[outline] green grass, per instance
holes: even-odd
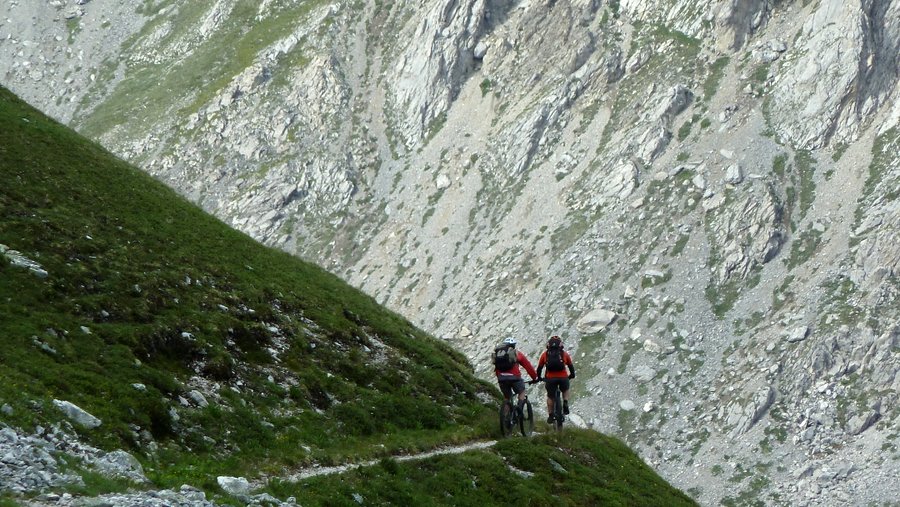
[[[703,85],[703,96],[706,101],[710,100],[716,93],[718,91],[721,80],[724,76],[725,70],[730,61],[730,57],[724,56],[714,61],[710,66],[708,75]]]
[[[773,172],[780,178],[784,178],[787,165],[788,157],[786,153],[782,153],[773,158]]]
[[[80,19],[80,17],[75,17],[66,20],[66,25],[68,33],[68,37],[67,41],[70,45],[74,43],[78,34],[80,33],[82,29]]]
[[[822,316],[819,323],[819,328],[824,332],[833,331],[843,325],[854,325],[859,322],[865,321],[866,313],[865,308],[860,308],[857,303],[859,299],[858,288],[854,282],[844,275],[833,278],[822,284],[824,291]]]
[[[486,96],[492,89],[493,88],[493,84],[491,80],[487,78],[484,78],[480,84],[481,94],[482,92],[482,97]]]
[[[588,431],[567,428],[561,437],[544,435],[529,439],[513,438],[501,441],[492,449],[468,452],[458,456],[442,456],[422,461],[402,462],[383,460],[378,464],[338,476],[317,477],[294,483],[272,481],[267,489],[276,497],[295,496],[308,506],[357,504],[353,494],[362,496],[364,505],[457,505],[461,506],[508,505],[542,506],[551,504],[558,505],[663,506],[696,505],[686,495],[666,484],[619,440]],[[525,479],[516,470],[532,475]]]
[[[726,313],[732,309],[740,294],[739,281],[733,280],[729,280],[718,286],[713,280],[708,284],[705,290],[706,297],[712,306],[713,313],[720,319],[724,317]]]
[[[848,143],[838,143],[833,147],[832,158],[833,162],[839,162],[843,155],[849,147]]]
[[[770,64],[759,64],[753,71],[750,77],[755,82],[760,84],[765,83],[769,76]]]
[[[0,88],[0,180],[0,242],[39,262],[51,274],[44,280],[4,262],[0,266],[0,401],[12,405],[14,416],[0,415],[1,422],[25,428],[55,423],[62,417],[51,405],[54,398],[69,400],[103,420],[100,429],[79,431],[83,439],[102,448],[125,448],[155,470],[151,475],[160,485],[204,484],[217,474],[251,475],[309,462],[335,462],[489,436],[493,430],[493,408],[477,399],[477,392],[495,394],[495,388],[474,378],[466,358],[318,267],[261,245],[206,214],[159,183],[25,105]],[[197,374],[223,386],[208,408],[182,408],[177,401]],[[147,442],[134,437],[132,425],[148,431],[161,450],[147,452]],[[34,341],[47,344],[57,353],[43,353]],[[285,348],[275,360],[269,348]],[[170,410],[177,409],[180,420],[172,420]],[[145,392],[132,388],[135,383],[145,384]]]
[[[641,277],[641,281],[640,285],[642,289],[645,289],[661,285],[666,283],[672,278],[672,274],[671,270],[666,270],[661,277],[651,276],[645,274]]]
[[[599,364],[597,357],[607,341],[607,336],[604,330],[593,334],[583,336],[579,341],[579,349],[580,353],[584,353],[584,359],[579,366],[579,375],[573,382],[573,395],[576,399],[581,396],[585,396],[588,390],[586,386],[587,380],[593,378],[600,373]]]
[[[97,137],[114,128],[121,127],[132,136],[152,125],[158,125],[161,119],[174,112],[185,117],[206,104],[238,75],[254,62],[259,51],[291,33],[312,10],[322,4],[321,0],[305,1],[289,8],[271,9],[271,15],[263,19],[257,19],[258,3],[252,0],[238,0],[228,16],[229,21],[200,42],[195,49],[185,54],[178,53],[172,60],[153,62],[132,62],[125,69],[124,77],[104,100],[82,120],[82,132],[89,137]],[[172,1],[157,3],[148,15],[156,16],[145,29],[125,45],[135,45],[147,37],[163,23],[170,22],[171,27],[156,45],[161,52],[197,36],[192,31],[198,26],[210,7],[207,2],[192,2],[178,6],[178,15],[164,18],[157,13]],[[300,48],[294,48],[275,69],[275,78],[286,82],[281,74],[295,70],[284,65],[304,65],[309,61]],[[101,75],[97,83],[103,87],[112,78]],[[116,64],[108,67],[108,72],[116,72]],[[172,97],[181,93],[186,95],[178,100]]]
[[[623,345],[623,349],[619,364],[616,369],[618,374],[624,374],[628,364],[631,358],[636,352],[642,348],[642,343],[632,340],[628,340]]]
[[[688,138],[690,134],[693,123],[693,121],[687,121],[678,129],[677,136],[678,141],[682,142]],[[679,153],[679,158],[681,155]]]
[[[795,162],[797,170],[797,184],[799,188],[798,201],[801,219],[805,217],[812,204],[815,199],[815,184],[813,180],[816,161],[808,150],[798,150],[795,155]]]
[[[674,245],[670,253],[671,257],[675,257],[682,253],[687,243],[690,238],[690,236],[686,234],[681,234]]]
[[[794,275],[787,275],[780,285],[773,290],[772,312],[775,312],[779,310],[794,299],[795,293],[791,290],[791,286],[795,279]]]
[[[447,117],[447,112],[441,112],[438,116],[431,120],[426,131],[424,144],[428,144],[441,130],[446,123]]]
[[[602,212],[598,211],[588,211],[580,213],[570,213],[568,217],[568,222],[564,225],[552,231],[550,238],[554,251],[565,251],[583,237],[586,232],[602,217]]]
[[[0,494],[0,507],[19,507],[23,504],[21,504],[12,498],[2,494]]]
[[[820,244],[822,239],[822,233],[814,229],[809,228],[798,235],[794,240],[791,246],[791,250],[788,258],[784,260],[786,267],[790,270],[805,263],[814,255]]]

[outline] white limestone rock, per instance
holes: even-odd
[[[91,429],[99,427],[102,423],[102,421],[74,404],[70,402],[61,400],[53,400],[53,404],[58,408],[72,421],[86,428]]]

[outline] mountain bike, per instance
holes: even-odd
[[[562,395],[557,383],[551,396],[554,401],[553,406],[553,417],[553,426],[557,431],[561,431],[565,420],[565,417],[563,413],[563,406]],[[547,379],[542,377],[529,383],[546,382]]]
[[[533,407],[526,396],[522,411],[521,412],[516,408],[517,400],[515,396],[511,396],[509,400],[504,400],[501,405],[499,413],[501,432],[504,437],[510,436],[517,425],[522,435],[527,437],[532,434],[534,427]]]

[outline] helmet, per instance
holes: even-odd
[[[557,335],[552,335],[549,339],[547,343],[547,348],[558,348],[556,347],[562,348],[563,346],[561,338]]]
[[[504,339],[503,343],[505,344],[509,344],[510,345],[515,346],[517,343],[516,339],[512,337],[507,337],[509,338]]]

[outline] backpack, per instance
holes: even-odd
[[[562,347],[552,347],[547,350],[546,364],[548,372],[557,372],[565,370],[565,365]]]
[[[496,369],[500,371],[506,371],[512,369],[517,363],[517,352],[515,346],[507,344],[496,347],[494,350],[493,362]]]

